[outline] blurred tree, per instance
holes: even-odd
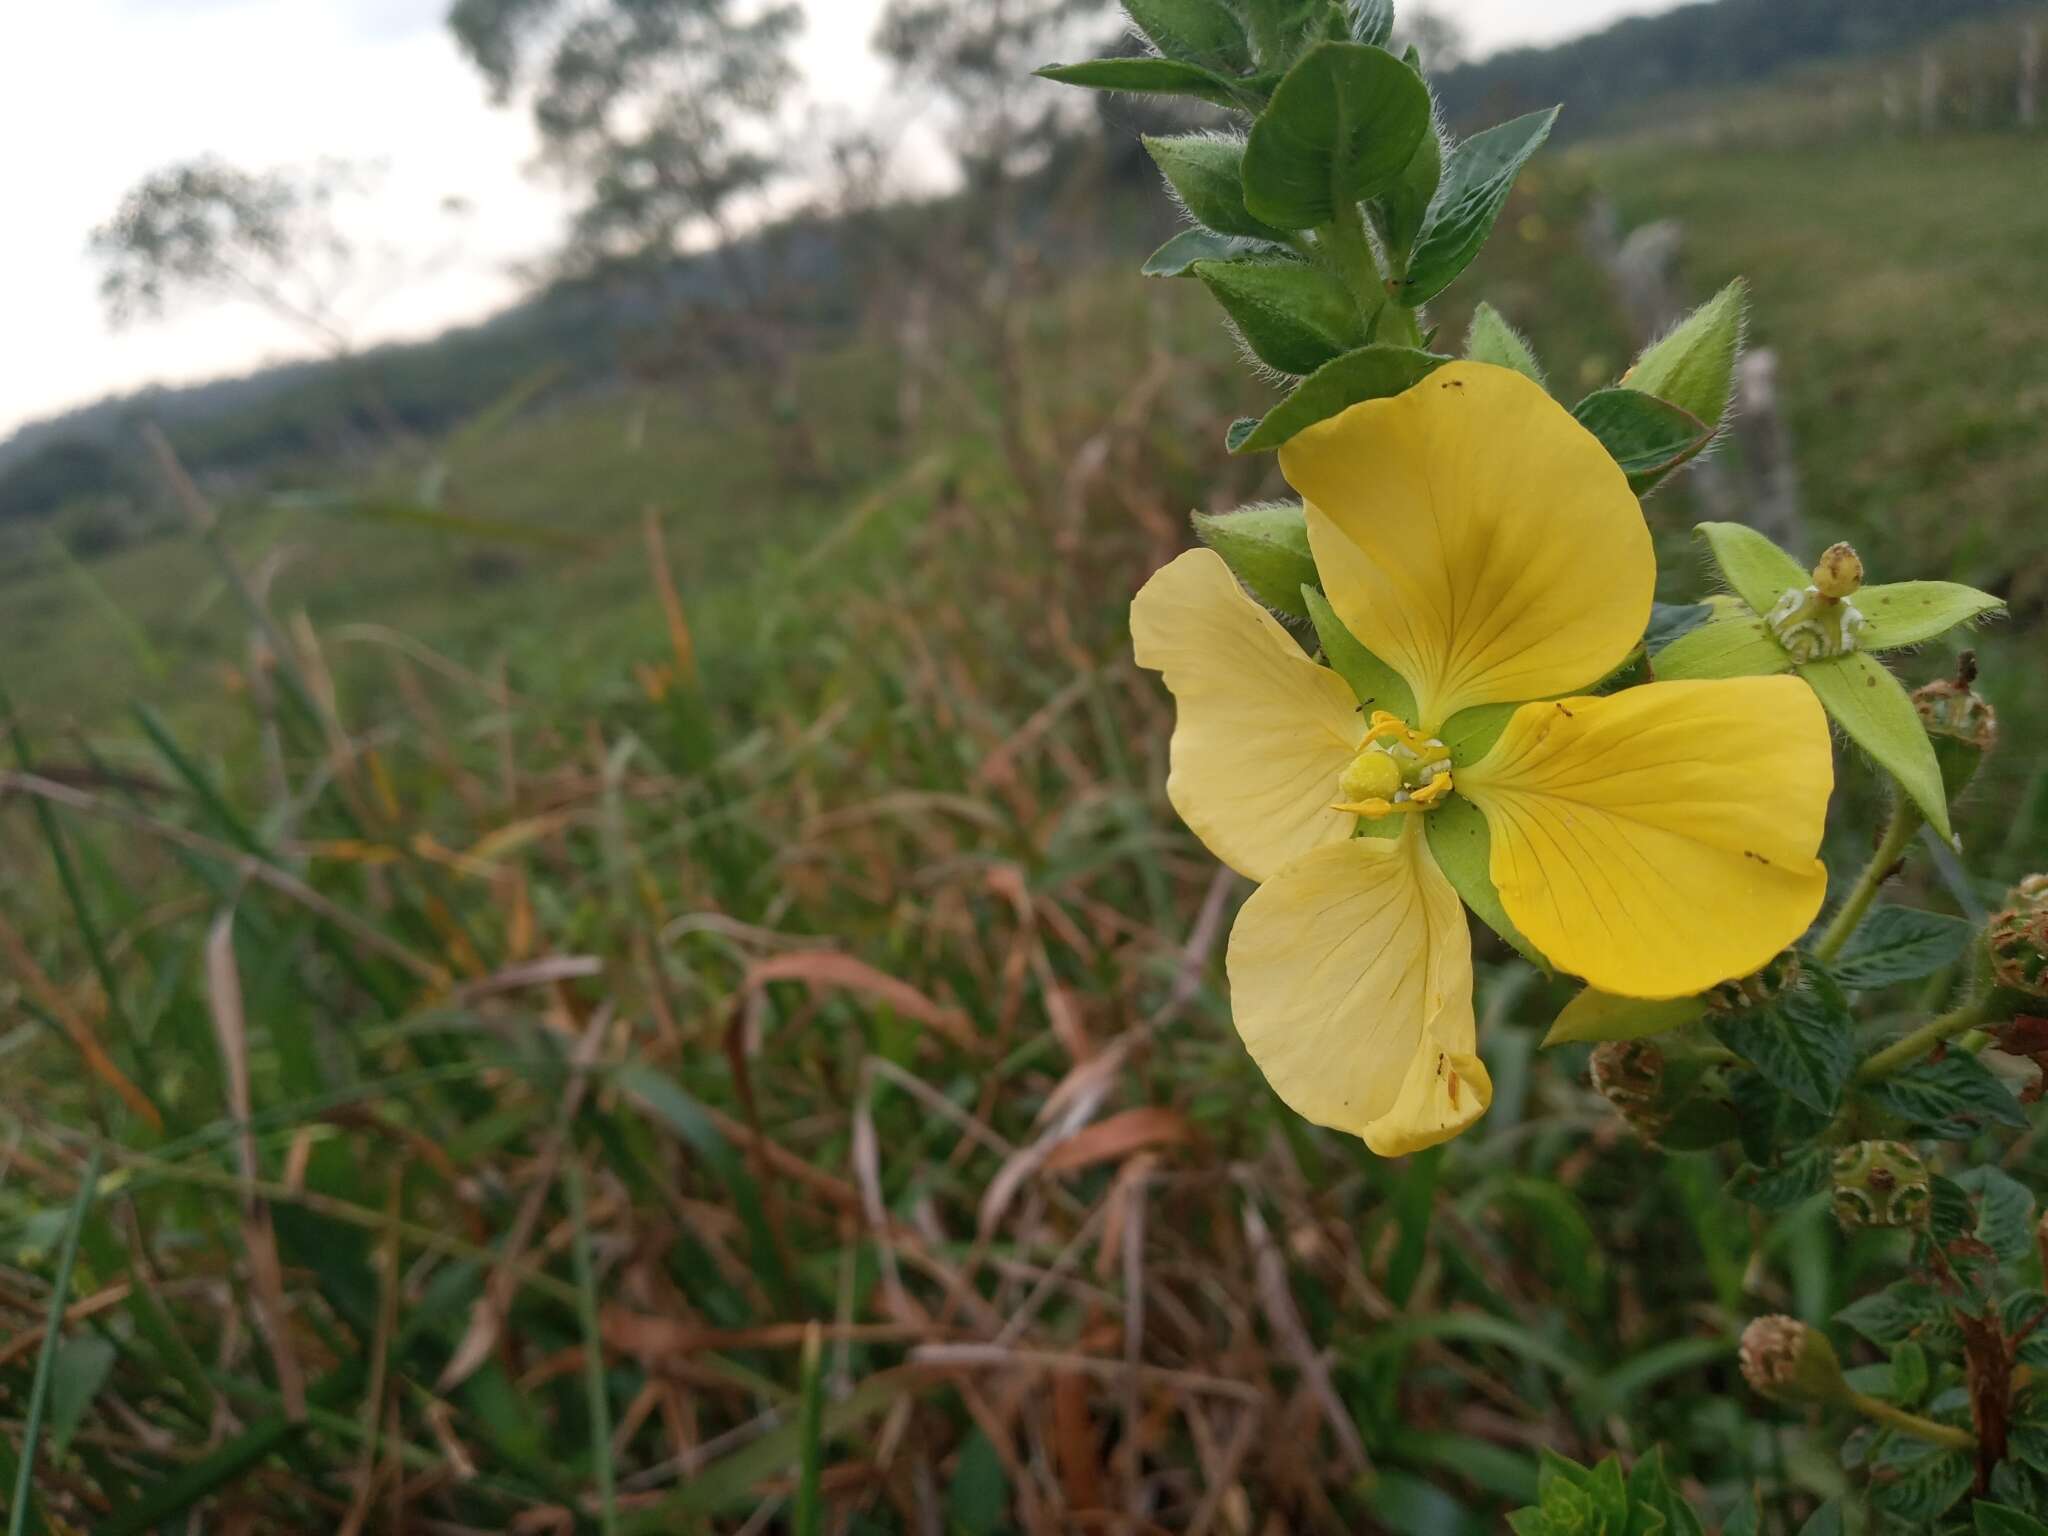
[[[1464,28],[1452,17],[1433,7],[1416,6],[1399,8],[1397,26],[1390,44],[1395,52],[1402,52],[1412,45],[1422,58],[1425,68],[1434,73],[1453,68],[1469,59],[1469,43]]]
[[[565,257],[572,268],[673,257],[707,235],[722,245],[730,243],[735,205],[767,188],[788,166],[788,151],[778,141],[776,118],[797,78],[787,48],[803,22],[800,5],[777,0],[747,8],[726,0],[455,0],[448,19],[459,45],[483,74],[497,102],[528,92],[546,157],[585,194]]]
[[[110,319],[116,326],[161,316],[185,298],[242,295],[336,349],[349,350],[349,338],[332,311],[335,275],[349,267],[354,251],[332,217],[336,196],[357,183],[354,171],[339,162],[324,162],[309,173],[248,172],[210,157],[169,165],[146,176],[125,194],[112,219],[92,231],[88,249],[103,269],[99,291]]]

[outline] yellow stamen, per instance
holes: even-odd
[[[1331,809],[1373,819],[1396,813],[1418,812],[1432,808],[1452,791],[1448,748],[1439,740],[1425,736],[1388,711],[1373,712],[1358,753],[1340,777],[1338,788],[1340,799]]]

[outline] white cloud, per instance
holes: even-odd
[[[423,264],[448,241],[440,200],[459,195],[473,210],[453,259],[417,280],[393,284],[354,314],[363,341],[426,332],[486,314],[518,293],[507,266],[546,252],[568,206],[561,190],[527,173],[537,146],[522,108],[494,109],[443,25],[446,0],[66,0],[66,4],[12,7],[0,53],[0,142],[8,146],[11,225],[0,247],[0,429],[115,391],[236,371],[308,351],[301,334],[249,305],[213,305],[117,335],[102,320],[85,239],[131,185],[161,164],[206,153],[257,169],[337,157],[386,165],[375,197],[357,211],[363,237]],[[809,0],[810,23],[797,51],[816,100],[842,112],[904,113],[868,43],[883,0]],[[1630,12],[1666,8],[1670,0],[1437,0],[1483,47],[1561,36]]]

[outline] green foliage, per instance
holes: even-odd
[[[1661,1448],[1653,1448],[1624,1476],[1619,1458],[1610,1456],[1589,1470],[1547,1450],[1542,1452],[1536,1505],[1509,1514],[1509,1529],[1517,1536],[1705,1536],[1705,1525],[1672,1485],[1664,1468]]]
[[[1397,279],[1400,302],[1412,308],[1437,297],[1469,266],[1488,237],[1520,171],[1547,138],[1560,110],[1555,107],[1506,122],[1453,146],[1444,164],[1441,182],[1405,268]]]
[[[1738,278],[1640,355],[1621,381],[1623,386],[1658,398],[1691,415],[1710,429],[1718,427],[1726,414],[1745,323],[1747,288]]]
[[[1952,839],[1946,788],[1933,748],[1918,714],[1901,684],[1875,657],[1856,653],[1803,664],[1798,669],[1843,732],[1897,782],[1937,834],[1945,840]]]
[[[1431,106],[1427,89],[1412,69],[1382,49],[1351,43],[1324,43],[1311,50],[1289,70],[1254,123],[1245,149],[1243,172],[1246,205],[1257,218],[1284,230],[1305,230],[1356,216],[1354,204],[1382,194],[1401,176],[1430,126]]]
[[[1874,988],[1927,977],[1961,960],[1975,931],[1967,921],[1939,914],[1894,906],[1881,906],[1870,912],[1831,967],[1837,983],[1848,989]]]
[[[1252,67],[1248,36],[1236,13],[1222,0],[1125,0],[1130,17],[1161,54],[1232,73],[1244,73]]]
[[[1224,308],[1247,345],[1263,364],[1285,374],[1304,376],[1365,343],[1357,305],[1341,282],[1314,266],[1289,258],[1255,258],[1197,262],[1191,270]]]
[[[1224,514],[1194,513],[1193,524],[1198,538],[1222,556],[1235,574],[1265,605],[1296,618],[1308,618],[1311,611],[1304,603],[1304,589],[1317,579],[1300,502],[1257,505]]]
[[[1634,390],[1617,388],[1595,391],[1574,408],[1574,416],[1607,448],[1639,495],[1647,493],[1673,470],[1697,454],[1711,440],[1712,432],[1701,421],[1680,408]]]
[[[1327,363],[1297,385],[1289,397],[1229,443],[1233,453],[1247,453],[1275,449],[1298,432],[1362,401],[1399,394],[1449,360],[1445,357],[1416,349],[1376,343],[1346,354]]]
[[[1213,232],[1269,242],[1285,241],[1285,233],[1252,216],[1246,207],[1242,167],[1246,149],[1242,139],[1212,134],[1194,134],[1169,137],[1145,137],[1144,146],[1193,220]]]
[[[2005,606],[1999,598],[1956,583],[1923,580],[1868,586],[1857,594],[1855,602],[1870,624],[1863,642],[1868,649],[1880,651],[1922,644]]]
[[[1650,1000],[1613,996],[1589,987],[1580,990],[1556,1017],[1543,1041],[1545,1046],[1637,1039],[1666,1033],[1698,1021],[1706,1009],[1699,999]]]
[[[1413,717],[1415,710],[1412,690],[1404,678],[1359,643],[1333,611],[1319,589],[1305,579],[1299,591],[1306,616],[1311,620],[1325,660],[1352,688],[1366,714],[1374,710],[1385,710],[1405,720]],[[1304,529],[1298,546],[1312,578],[1313,570]]]
[[[1465,354],[1469,360],[1510,368],[1546,388],[1547,382],[1541,366],[1527,342],[1491,305],[1482,301],[1475,309],[1466,337]]]

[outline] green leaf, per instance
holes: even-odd
[[[1651,672],[1657,680],[1709,679],[1773,675],[1791,670],[1792,660],[1760,617],[1745,604],[1725,597],[1710,602],[1709,619],[1650,654]]]
[[[1424,817],[1427,841],[1439,867],[1473,913],[1506,942],[1546,972],[1550,965],[1516,928],[1501,901],[1490,872],[1490,834],[1484,814],[1469,800],[1455,793]]]
[[[1977,1197],[1978,1211],[1975,1234],[2002,1261],[2012,1261],[2027,1253],[2032,1247],[2035,1200],[2032,1192],[1995,1166],[1983,1165],[1968,1170],[1956,1176],[1956,1184]]]
[[[1164,56],[1235,73],[1251,68],[1252,59],[1243,27],[1224,0],[1124,0],[1125,8],[1136,25]]]
[[[1170,59],[1139,57],[1096,60],[1047,66],[1035,72],[1039,77],[1088,89],[1132,93],[1188,96],[1228,108],[1242,109],[1245,104],[1232,80],[1197,65]]]
[[[84,1334],[62,1340],[53,1365],[49,1413],[50,1454],[53,1460],[60,1460],[111,1371],[117,1355],[115,1346],[99,1334]]]
[[[1142,275],[1153,277],[1175,277],[1186,275],[1198,261],[1229,260],[1248,254],[1275,252],[1278,248],[1265,242],[1217,234],[1207,229],[1191,228],[1182,231],[1159,247],[1146,261],[1141,269]]]
[[[1829,1162],[1827,1154],[1819,1149],[1809,1148],[1792,1154],[1769,1166],[1746,1164],[1729,1180],[1728,1192],[1734,1197],[1756,1206],[1761,1212],[1772,1213],[1788,1210],[1819,1193],[1827,1187]]]
[[[2048,1536],[2048,1525],[2030,1515],[2009,1506],[1980,1500],[1973,1504],[1972,1513],[1977,1536]]]
[[[1891,1362],[1891,1396],[1894,1401],[1909,1407],[1918,1402],[1925,1393],[1931,1379],[1931,1374],[1927,1352],[1919,1342],[1910,1339],[1895,1347]]]
[[[1309,50],[1286,74],[1252,127],[1244,157],[1245,203],[1254,216],[1284,230],[1308,229],[1351,214],[1351,205],[1387,190],[1406,168],[1431,120],[1429,91],[1411,68],[1380,48],[1353,43],[1323,43]]]
[[[1401,302],[1413,309],[1439,295],[1471,263],[1489,234],[1522,167],[1546,139],[1560,109],[1552,108],[1501,124],[1457,145],[1452,151],[1399,290]]]
[[[1318,588],[1304,583],[1299,596],[1313,625],[1327,663],[1350,685],[1364,710],[1383,709],[1405,720],[1413,718],[1415,712],[1412,689],[1399,674],[1358,642],[1338,617]]]
[[[1373,215],[1385,245],[1396,267],[1404,263],[1423,227],[1429,207],[1442,181],[1442,140],[1433,116],[1406,165],[1393,183],[1372,204]]]
[[[1539,362],[1525,339],[1513,329],[1490,303],[1481,301],[1475,310],[1465,339],[1465,355],[1470,360],[1509,368],[1547,388],[1546,378]]]
[[[958,1457],[947,1497],[950,1529],[964,1536],[991,1536],[1002,1527],[1009,1500],[1008,1482],[1000,1457],[984,1432],[977,1428],[969,1434]]]
[[[1318,577],[1309,546],[1301,503],[1257,504],[1225,514],[1195,513],[1192,520],[1198,539],[1222,556],[1238,579],[1264,604],[1298,619],[1311,616],[1303,601],[1303,587],[1315,585]]]
[[[1858,1333],[1880,1348],[1890,1348],[1904,1342],[1918,1327],[1947,1317],[1947,1302],[1931,1285],[1902,1279],[1861,1298],[1836,1312],[1834,1320]]]
[[[1746,284],[1739,277],[1642,354],[1621,381],[1622,387],[1643,392],[1680,408],[1714,429],[1726,414],[1736,359],[1740,349],[1746,304]]]
[[[1696,1513],[1672,1485],[1665,1467],[1662,1447],[1654,1447],[1630,1470],[1629,1491],[1633,1503],[1664,1517],[1663,1536],[1705,1536],[1703,1524]],[[1651,1528],[1632,1524],[1628,1536],[1651,1536]],[[1716,1341],[1684,1340],[1688,1345]]]
[[[1624,1529],[1628,1516],[1628,1498],[1625,1481],[1618,1458],[1610,1455],[1593,1468],[1583,1486],[1593,1503],[1597,1529],[1617,1533]]]
[[[1809,572],[1762,534],[1740,523],[1709,522],[1698,524],[1695,531],[1705,539],[1729,587],[1759,616],[1767,614],[1788,589],[1804,589],[1809,583]]]
[[[1649,1000],[1615,996],[1587,986],[1564,1006],[1541,1043],[1546,1048],[1563,1044],[1638,1039],[1669,1032],[1697,1021],[1706,1013],[1706,1004],[1697,997],[1672,1000]]]
[[[1369,46],[1384,47],[1391,35],[1395,24],[1395,11],[1393,0],[1348,0],[1349,28],[1352,41]]]
[[[1363,327],[1355,300],[1341,282],[1320,268],[1294,260],[1249,258],[1231,262],[1200,262],[1192,269],[1229,315],[1243,339],[1263,363],[1285,374],[1307,375],[1363,343]]]
[[[1844,1536],[1845,1528],[1842,1502],[1840,1498],[1831,1498],[1821,1505],[1801,1526],[1797,1536]]]
[[[1171,137],[1145,136],[1141,141],[1183,207],[1196,222],[1217,233],[1270,242],[1284,241],[1287,236],[1253,217],[1245,207],[1242,173],[1244,140],[1221,134],[1191,134]]]
[[[1909,581],[1863,587],[1851,600],[1870,624],[1861,641],[1866,650],[1879,651],[1922,644],[2005,605],[2000,599],[1964,585],[1942,581]]]
[[[1424,351],[1376,343],[1350,352],[1320,367],[1233,446],[1232,452],[1245,453],[1276,449],[1300,431],[1362,401],[1399,394],[1451,359]]]
[[[1894,1475],[1883,1481],[1873,1479],[1869,1496],[1873,1507],[1897,1519],[1916,1523],[1914,1528],[1924,1530],[1963,1497],[1975,1479],[1974,1457],[1962,1451],[1931,1449],[1892,1469]]]
[[[1625,388],[1607,388],[1588,395],[1573,410],[1574,417],[1597,438],[1628,476],[1632,487],[1642,494],[1700,451],[1711,440],[1712,430],[1686,411],[1648,395]]]
[[[1953,842],[1944,782],[1933,746],[1906,690],[1877,659],[1860,652],[1803,664],[1798,669],[1840,728],[1899,784],[1944,842]]]
[[[1973,1056],[1953,1050],[1939,1059],[1919,1063],[1867,1085],[1863,1090],[1870,1099],[1905,1121],[1911,1130],[1934,1139],[1968,1140],[1989,1124],[2023,1128],[2027,1117],[2009,1090]]]
[[[1753,1490],[1746,1490],[1722,1527],[1721,1536],[1757,1536],[1760,1522],[1760,1505]]]
[[[1929,976],[1963,957],[1974,931],[1972,925],[1959,918],[1897,906],[1881,906],[1869,913],[1830,969],[1843,988],[1870,989]]]
[[[1831,1114],[1838,1107],[1843,1089],[1856,1065],[1854,1020],[1828,988],[1818,986],[1795,989],[1763,1007],[1717,1016],[1713,1028],[1723,1044],[1754,1064],[1775,1086],[1818,1113]]]

